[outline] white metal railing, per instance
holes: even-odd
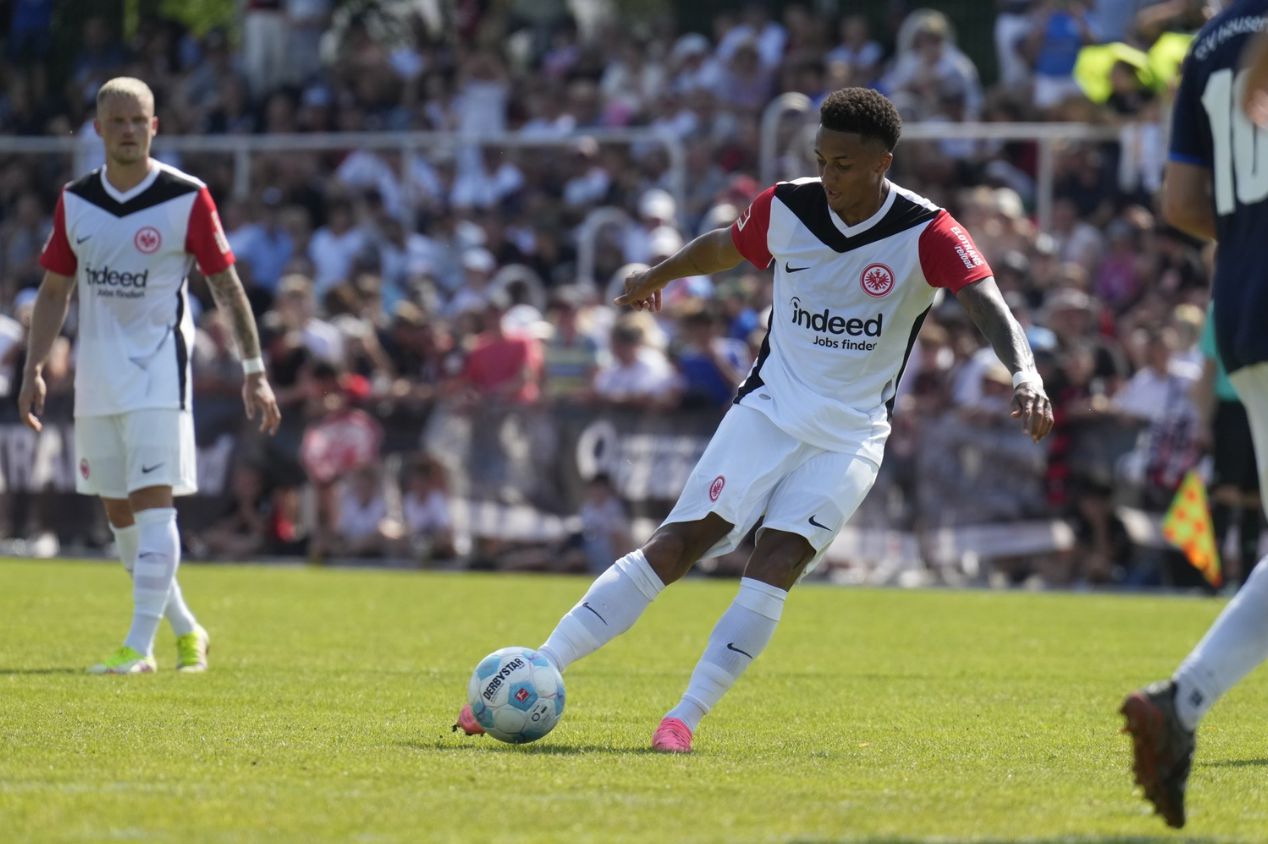
[[[250,155],[266,152],[394,149],[401,153],[403,168],[420,151],[448,151],[470,146],[516,148],[571,147],[583,135],[601,144],[654,144],[666,148],[670,163],[670,189],[682,214],[685,209],[688,177],[685,146],[679,138],[654,130],[633,128],[597,130],[561,138],[526,137],[513,133],[472,136],[439,132],[274,134],[258,135],[158,136],[155,140],[156,151],[225,153],[234,157],[234,197],[248,196],[251,186]],[[1030,141],[1038,145],[1038,159],[1036,212],[1041,231],[1050,228],[1057,147],[1068,142],[1117,141],[1122,130],[1116,127],[1073,123],[908,123],[902,129],[905,140],[943,140]],[[770,102],[761,119],[759,162],[762,185],[778,181],[780,152],[791,151],[810,164],[809,152],[815,127],[812,103],[806,96],[789,92]],[[0,154],[77,154],[98,140],[77,136],[25,137],[0,136]],[[781,144],[780,134],[790,116],[796,121],[791,145]]]
[[[373,150],[395,150],[401,152],[401,166],[406,168],[416,153],[427,151],[453,151],[461,147],[537,148],[571,148],[582,138],[590,138],[599,144],[650,144],[664,147],[669,157],[670,175],[669,191],[674,195],[680,214],[686,212],[687,172],[685,147],[679,138],[656,130],[633,128],[584,131],[562,138],[527,137],[514,133],[473,135],[439,132],[399,132],[305,133],[261,135],[158,135],[154,142],[155,151],[223,153],[234,157],[233,195],[237,198],[248,196],[251,188],[251,154],[270,152]],[[98,144],[98,139],[67,135],[51,137],[26,137],[0,136],[0,154],[75,154],[85,151],[85,144]]]
[[[1036,217],[1040,231],[1049,231],[1051,224],[1057,150],[1061,144],[1072,142],[1118,141],[1123,130],[1119,127],[1076,123],[988,123],[978,122],[956,123],[942,122],[920,123],[904,123],[902,134],[904,140],[929,141],[945,140],[1030,141],[1037,144],[1038,160],[1036,179]],[[793,134],[792,151],[800,156],[809,168],[813,160],[809,154],[817,124],[811,101],[802,94],[790,93],[776,98],[764,110],[761,123],[759,158],[762,184],[767,186],[785,176],[779,172],[779,156],[785,150],[779,135],[789,119],[796,120],[799,125]]]

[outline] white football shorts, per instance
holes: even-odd
[[[188,495],[197,492],[196,448],[192,415],[188,410],[170,409],[144,409],[116,415],[79,417],[75,421],[75,443],[78,462],[77,491],[82,494],[123,499],[132,491],[152,486],[172,486],[174,495]]]
[[[697,521],[713,512],[736,527],[702,556],[707,558],[732,552],[760,519],[764,521],[761,530],[774,529],[803,536],[817,553],[804,571],[814,570],[834,538],[863,501],[878,476],[879,465],[857,455],[828,451],[805,443],[786,433],[759,410],[734,405],[727,413],[687,481],[677,503],[663,524]]]

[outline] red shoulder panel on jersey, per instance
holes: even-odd
[[[968,232],[944,209],[927,226],[919,238],[919,254],[922,270],[928,283],[932,286],[957,292],[969,284],[992,276],[993,272],[979,251]]]
[[[191,208],[186,243],[186,251],[194,256],[203,275],[209,275],[221,272],[233,264],[235,260],[222,228],[215,204],[207,188],[203,187],[199,192]]]
[[[63,198],[60,193],[53,217],[52,229],[43,249],[40,259],[41,266],[48,271],[69,277],[76,274],[78,260],[70,245],[66,230]]]
[[[776,187],[771,186],[759,194],[732,225],[730,230],[732,241],[742,256],[759,269],[765,269],[770,263],[772,259],[768,243],[768,235],[772,203]]]

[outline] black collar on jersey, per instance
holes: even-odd
[[[912,201],[901,193],[896,193],[893,205],[883,218],[871,227],[855,236],[846,236],[832,221],[822,183],[817,180],[799,183],[790,182],[777,184],[774,196],[791,210],[805,227],[823,243],[839,254],[866,246],[930,220],[938,214],[940,209],[930,208]]]
[[[200,184],[173,173],[166,169],[161,169],[152,184],[140,193],[124,202],[120,202],[108,193],[102,183],[102,171],[99,169],[68,184],[66,190],[120,219],[201,189]]]

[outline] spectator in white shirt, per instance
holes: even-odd
[[[407,540],[413,553],[428,559],[449,558],[455,555],[453,522],[444,471],[438,461],[428,457],[421,457],[408,468],[402,498],[402,512]]]
[[[336,531],[336,553],[356,557],[371,557],[383,555],[392,539],[399,535],[399,529],[389,518],[387,502],[378,469],[372,465],[357,470],[340,482]]]
[[[368,244],[367,234],[360,228],[354,225],[353,209],[350,201],[339,199],[329,204],[327,225],[321,227],[314,233],[309,245],[309,256],[315,267],[314,281],[316,297],[321,298],[329,288],[350,278],[356,261]]]
[[[644,328],[631,314],[618,320],[612,331],[610,345],[612,360],[599,369],[595,382],[595,392],[600,400],[610,405],[640,408],[667,408],[676,406],[681,389],[677,373],[663,352],[646,344]]]
[[[838,63],[845,65],[849,70],[850,85],[868,86],[876,79],[883,56],[883,50],[879,43],[872,39],[868,22],[864,15],[854,14],[843,18],[839,27],[840,43],[825,55],[825,62],[829,64]]]
[[[341,367],[344,359],[342,336],[335,327],[316,317],[316,306],[312,282],[306,277],[296,273],[282,278],[275,309],[285,330],[296,333],[301,339],[302,345],[317,359]]]

